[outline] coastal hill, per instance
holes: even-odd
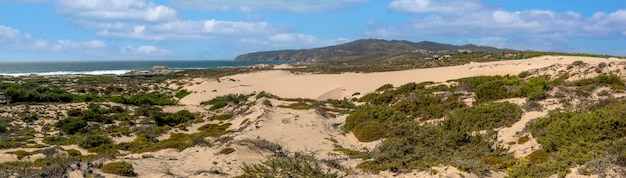
[[[281,61],[304,62],[339,61],[361,60],[381,57],[384,56],[395,56],[405,54],[446,54],[462,52],[479,51],[489,52],[514,51],[509,49],[502,49],[486,46],[480,46],[472,44],[459,46],[428,41],[416,42],[401,40],[364,39],[363,39],[339,45],[317,48],[294,50],[284,50],[256,52],[240,55],[235,58],[236,61],[254,60],[267,61]]]

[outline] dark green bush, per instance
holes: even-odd
[[[223,114],[219,115],[215,115],[210,117],[209,120],[215,120],[222,121],[227,120],[232,118],[234,116],[231,114]]]
[[[22,117],[22,121],[29,123],[33,122],[37,120],[38,120],[38,116],[37,114],[33,114],[28,116]]]
[[[391,84],[386,84],[384,85],[383,85],[375,90],[375,91],[379,92],[388,90],[393,88],[394,86]]]
[[[531,74],[527,71],[524,71],[517,75],[519,78],[525,78]]]
[[[546,151],[542,150],[537,150],[528,155],[527,157],[530,162],[536,164],[544,163],[548,161],[550,159],[549,155]]]
[[[222,154],[226,155],[234,152],[236,150],[233,148],[227,147],[229,148],[225,148],[219,151],[220,154]]]
[[[112,145],[113,143],[113,142],[109,137],[102,135],[89,135],[85,137],[84,140],[79,143],[79,146],[86,149],[100,147],[106,145]]]
[[[71,135],[78,133],[82,133],[86,131],[85,128],[87,126],[87,122],[86,122],[83,120],[76,118],[68,118],[66,119],[61,120],[55,125],[59,128],[65,133]]]
[[[582,165],[592,160],[600,159],[607,155],[618,155],[623,154],[626,147],[622,146],[626,143],[626,108],[626,102],[622,101],[608,100],[578,111],[556,112],[552,113],[548,117],[539,119],[531,124],[531,132],[544,149],[541,152],[533,153],[534,160],[530,167],[523,169],[531,169],[542,170],[534,174],[526,174],[529,175],[542,177],[557,173],[564,175],[573,166],[571,163]],[[614,164],[620,161],[615,160]],[[517,172],[520,173],[526,170]]]
[[[412,119],[406,117],[403,113],[399,112],[388,106],[372,105],[364,105],[360,106],[346,118],[343,128],[346,131],[351,131],[355,127],[361,123],[368,121],[376,121],[380,123],[390,123],[403,121]]]
[[[228,94],[230,95],[219,96],[215,98],[208,101],[205,101],[200,104],[205,105],[212,105],[210,109],[212,110],[216,110],[227,106],[230,104],[236,104],[234,105],[245,103],[251,95],[237,94],[238,95],[232,94]]]
[[[296,153],[294,157],[272,157],[265,161],[259,164],[244,164],[242,168],[244,174],[236,177],[244,178],[265,177],[311,177],[332,178],[343,177],[336,173],[328,171],[324,171],[320,165],[319,161],[315,160],[315,157],[311,155],[307,155]]]
[[[102,171],[105,173],[114,174],[124,176],[137,176],[137,175],[134,171],[133,165],[125,162],[109,162],[111,163],[104,164],[102,168]]]
[[[192,93],[188,91],[189,90],[184,89],[179,91],[175,94],[175,97],[181,99],[189,95],[190,94]]]
[[[6,133],[8,130],[5,126],[0,125],[0,133]]]
[[[451,112],[442,123],[442,126],[447,129],[461,129],[460,132],[477,131],[497,128],[513,124],[521,119],[523,112],[519,106],[515,104],[507,102],[491,102],[471,107],[458,109]]]
[[[386,128],[381,124],[375,121],[368,121],[363,123],[362,123],[353,128],[352,131],[355,137],[361,142],[370,142],[378,140],[385,137],[386,132]]]
[[[151,93],[140,93],[132,95],[128,97],[126,97],[120,96],[111,98],[112,101],[124,104],[129,104],[138,106],[147,105],[157,105],[161,106],[166,105],[176,105],[178,101],[172,100],[172,98],[171,97],[164,94],[153,92]]]
[[[579,86],[589,86],[594,87],[602,85],[614,86],[612,87],[619,89],[623,89],[625,85],[624,83],[619,76],[613,74],[609,75],[603,74],[601,74],[593,78],[582,79],[575,81],[571,82],[572,85]]]
[[[156,114],[151,117],[156,123],[159,126],[169,125],[170,126],[175,126],[179,124],[184,123],[188,121],[196,119],[196,116],[192,113],[186,110],[182,110],[175,113],[160,113]]]

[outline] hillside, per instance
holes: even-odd
[[[488,52],[513,51],[508,49],[501,49],[485,46],[479,46],[471,44],[460,46],[427,41],[417,42],[413,42],[402,40],[390,40],[392,41],[377,39],[363,39],[339,45],[309,49],[268,51],[256,52],[240,55],[235,58],[236,61],[254,60],[269,61],[283,61],[306,62],[331,61],[345,61],[369,58],[374,58],[384,56],[394,56],[404,54],[447,54],[456,53],[460,51],[483,51]]]

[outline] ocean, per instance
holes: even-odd
[[[259,64],[266,64],[275,65],[284,63],[285,62],[265,61],[228,61],[224,60],[220,61],[213,60],[209,61],[205,61],[89,61],[67,62],[0,62],[0,75],[15,76],[32,75],[30,74],[45,75],[80,74],[96,75],[111,74],[123,74],[131,71],[135,69],[149,69],[155,66],[166,66],[172,69],[206,69],[222,67],[230,67],[247,66]]]

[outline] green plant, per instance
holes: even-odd
[[[225,148],[219,151],[219,154],[223,154],[226,155],[234,152],[236,150],[233,148],[227,147],[229,148]]]
[[[244,174],[236,177],[241,178],[266,177],[316,177],[333,178],[342,177],[337,172],[324,171],[317,160],[311,155],[307,155],[299,153],[297,153],[292,157],[272,157],[265,161],[259,164],[244,164],[242,168]]]
[[[89,135],[85,137],[84,140],[79,143],[79,146],[86,149],[100,147],[105,145],[109,145],[113,144],[113,142],[109,137],[101,135]]]
[[[10,152],[11,153],[12,153],[16,155],[18,159],[19,160],[20,160],[25,157],[30,156],[35,154],[34,152],[30,152],[23,150],[16,150],[18,151]]]
[[[81,153],[81,152],[75,149],[70,149],[65,151],[69,154],[67,155],[74,157],[83,155]]]
[[[273,106],[271,101],[267,99],[265,100],[264,100],[262,104],[266,106],[271,107]]]
[[[549,154],[546,151],[542,150],[537,150],[531,153],[531,154],[527,156],[527,159],[532,163],[536,164],[543,163],[547,162],[550,158]]]
[[[102,168],[102,171],[105,173],[114,174],[124,176],[137,176],[137,175],[134,171],[133,165],[125,162],[109,162],[111,163],[104,164]]]
[[[81,119],[75,118],[69,117],[71,118],[64,119],[59,121],[56,125],[58,127],[65,133],[71,135],[78,133],[81,133],[86,131],[85,128],[87,126],[87,122]]]
[[[529,141],[531,139],[527,136],[522,136],[524,137],[520,137],[517,142],[517,143],[522,144],[523,144]]]
[[[200,104],[205,105],[211,105],[211,110],[216,110],[227,106],[230,104],[238,104],[245,103],[251,95],[237,94],[239,95],[232,94],[228,94],[230,95],[219,96],[208,101],[205,101]]]
[[[214,120],[223,121],[228,120],[234,117],[233,116],[232,114],[222,114],[220,115],[215,115],[210,117],[209,120]]]
[[[192,93],[188,91],[189,90],[184,89],[179,91],[175,94],[175,97],[181,99],[189,95],[190,94]]]
[[[385,137],[385,132],[386,128],[382,125],[381,124],[374,121],[369,121],[360,124],[353,128],[352,131],[355,137],[361,142],[370,142],[378,140]]]
[[[386,84],[384,85],[383,85],[375,90],[375,91],[379,92],[388,90],[393,88],[394,86],[391,84]]]
[[[520,73],[517,75],[519,78],[525,78],[531,74],[527,71],[524,71]]]

